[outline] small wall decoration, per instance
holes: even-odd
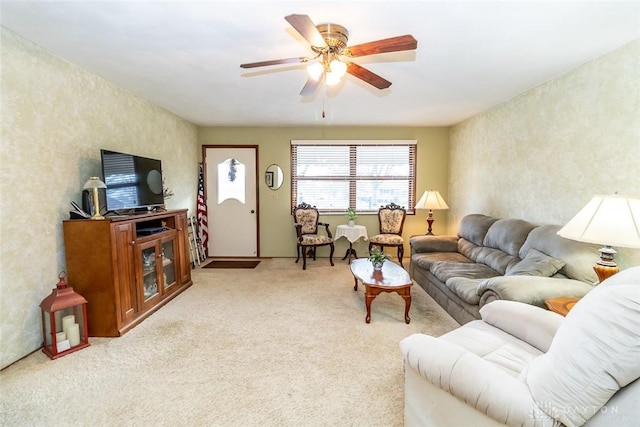
[[[266,184],[269,188],[273,188],[274,186],[274,172],[272,171],[266,171],[265,174],[265,180]]]

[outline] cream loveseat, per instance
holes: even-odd
[[[531,305],[510,301],[495,301],[484,306],[480,311],[483,319],[470,322],[438,338],[422,334],[414,334],[401,341],[400,346],[404,360],[405,380],[404,426],[552,426],[629,427],[638,425],[640,416],[640,266],[623,271],[606,280],[578,302],[565,318],[555,313]]]
[[[470,214],[461,219],[457,236],[415,236],[410,239],[411,253],[409,272],[412,279],[419,285],[460,324],[480,318],[479,308],[494,300],[513,300],[543,307],[546,299],[560,297],[581,297],[591,290],[597,279],[592,267],[599,257],[598,246],[565,239],[556,234],[561,227],[557,225],[536,225],[520,219],[500,219],[478,214]]]

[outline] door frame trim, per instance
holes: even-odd
[[[207,149],[225,148],[248,148],[254,150],[255,162],[255,180],[256,214],[256,256],[248,257],[232,257],[235,258],[260,258],[260,208],[259,187],[260,183],[259,170],[259,145],[235,144],[208,144],[206,145],[202,145],[202,150],[201,159],[203,167],[204,193],[205,203],[208,213],[209,207],[207,199],[207,187],[206,152]],[[207,257],[210,258],[222,258],[220,257]]]

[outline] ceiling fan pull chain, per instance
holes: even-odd
[[[327,91],[327,85],[324,83],[326,83],[323,78],[322,84],[323,82],[324,90],[323,92],[322,90],[322,117],[324,120],[325,116],[324,111],[325,110],[324,105],[324,100],[326,99]]]
[[[324,120],[325,116],[325,97],[323,93],[322,102],[322,117]]]

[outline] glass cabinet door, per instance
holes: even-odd
[[[159,294],[159,289],[157,271],[157,261],[158,257],[156,244],[152,244],[150,247],[141,247],[142,265],[142,285],[143,301],[145,302],[151,298]]]
[[[176,284],[176,272],[174,240],[173,237],[168,240],[163,239],[161,246],[162,273],[161,271],[164,290],[168,290],[172,286]]]

